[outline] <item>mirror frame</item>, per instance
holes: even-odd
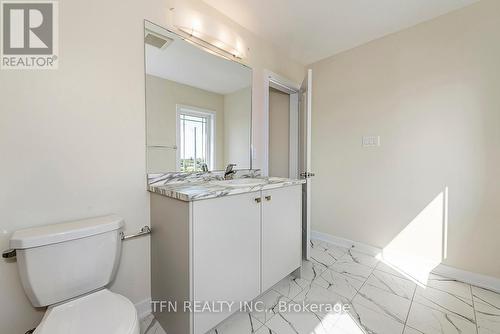
[[[250,66],[244,63],[239,59],[235,57],[231,58],[224,54],[217,48],[211,48],[198,42],[198,41],[189,39],[189,36],[181,31],[175,31],[153,22],[147,19],[144,19],[143,26],[143,33],[142,40],[144,49],[143,52],[144,80],[144,103],[145,127],[146,175],[153,174],[182,173],[194,174],[198,172],[167,171],[159,173],[148,173],[148,125],[147,102],[146,95],[147,91],[146,82],[146,45],[144,42],[144,38],[148,24],[155,26],[168,32],[176,36],[186,42],[199,48],[205,52],[222,58],[228,61],[233,62],[250,70],[252,80],[250,90],[250,119],[249,140],[250,144],[249,151],[249,161],[250,165],[248,169],[251,170],[253,169],[253,93],[253,82],[254,84],[253,70]],[[210,170],[207,172],[222,171],[217,169]],[[247,169],[247,168],[239,168],[245,170]],[[236,169],[239,170],[238,165]]]

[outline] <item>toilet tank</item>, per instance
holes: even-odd
[[[14,232],[10,240],[10,247],[16,250],[18,268],[23,287],[33,306],[40,307],[55,304],[103,287],[111,282],[118,266],[121,250],[121,237],[120,232],[124,225],[123,218],[114,215],[93,218],[37,227]]]

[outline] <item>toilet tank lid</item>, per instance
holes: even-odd
[[[108,215],[91,218],[67,222],[48,225],[15,231],[10,239],[10,248],[15,249],[24,249],[48,245],[87,237],[108,232],[122,228],[124,224],[123,218],[117,215]]]

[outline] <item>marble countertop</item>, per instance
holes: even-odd
[[[193,201],[220,197],[232,195],[259,191],[296,185],[305,183],[305,180],[301,180],[273,177],[258,177],[257,179],[262,180],[264,183],[237,187],[220,184],[216,181],[208,181],[204,180],[192,182],[180,182],[161,184],[156,185],[151,183],[148,187],[148,191],[169,197],[184,201]]]

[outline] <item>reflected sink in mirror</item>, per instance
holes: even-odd
[[[229,187],[250,187],[255,186],[262,185],[266,183],[266,180],[254,178],[240,178],[242,179],[225,180],[215,181],[211,181],[208,183],[215,185]]]

